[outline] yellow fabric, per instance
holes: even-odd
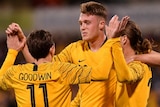
[[[84,64],[84,67],[78,65],[74,65],[69,63],[63,63],[59,62],[49,63],[40,64],[38,67],[38,71],[33,71],[34,65],[35,64],[30,64],[18,65],[10,67],[7,71],[8,72],[4,71],[6,70],[8,66],[13,64],[15,59],[18,52],[13,50],[9,50],[6,60],[4,63],[0,78],[0,85],[4,90],[8,88],[14,88],[16,99],[19,107],[31,107],[31,101],[32,103],[32,107],[35,106],[42,107],[45,105],[60,107],[67,107],[70,105],[71,97],[71,89],[69,85],[72,84],[76,84],[89,82],[92,80],[101,80],[108,79],[108,77],[110,70],[112,66],[112,63],[109,63],[107,65],[108,60],[112,62],[111,53],[110,48],[107,48],[102,55],[103,56],[107,55],[106,54],[110,55],[110,57],[106,61],[104,57],[100,59],[103,59],[98,62],[100,63],[95,64],[93,68],[85,66]],[[105,83],[101,85],[106,87]],[[104,69],[107,67],[109,69]],[[81,62],[80,60],[79,63]]]
[[[9,67],[13,65],[15,60],[18,53],[18,51],[11,49],[9,49],[7,53],[7,55],[4,62],[3,61],[3,65],[1,67],[0,72],[0,76],[1,76],[6,72]]]
[[[91,52],[88,46],[88,43],[83,41],[79,41],[71,44],[63,50],[60,54],[55,57],[54,58],[53,60],[63,61],[70,62],[84,66],[89,66],[94,67],[98,65],[103,60],[107,61],[101,65],[104,67],[100,68],[106,70],[108,79],[105,81],[94,81],[89,84],[79,84],[79,90],[77,95],[75,99],[72,101],[71,106],[76,107],[77,107],[80,105],[82,107],[114,107],[115,103],[115,99],[116,81],[116,74],[114,69],[112,66],[113,62],[111,52],[111,50],[110,50],[113,43],[118,40],[119,42],[119,39],[110,39],[112,40],[108,40],[97,52]]]
[[[112,49],[114,61],[114,65],[116,70],[118,81],[116,93],[116,107],[147,107],[147,101],[149,97],[150,90],[151,84],[152,75],[151,71],[147,65],[143,63],[136,61],[134,61],[130,63],[127,65],[126,61],[124,60],[124,56],[122,50],[122,49],[120,46],[120,42],[116,42],[116,43],[112,45]]]
[[[18,65],[10,67],[6,73],[2,76],[1,77],[0,82],[0,86],[4,89],[10,88],[14,88],[17,104],[18,102],[18,107],[34,107],[31,104],[31,98],[33,98],[32,101],[35,105],[37,107],[43,107],[48,104],[49,106],[50,107],[69,107],[71,99],[71,91],[70,84],[75,84],[87,82],[90,82],[91,78],[91,67],[83,67],[76,65],[68,63],[58,62],[59,61],[52,63],[45,63],[38,65],[37,69],[39,70],[33,72],[34,64],[30,64]],[[104,78],[104,74],[102,77]],[[45,98],[44,100],[44,96],[46,96]],[[34,98],[35,101],[33,101]]]

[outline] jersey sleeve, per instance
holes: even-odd
[[[120,45],[120,41],[118,41],[112,45],[112,52],[114,61],[114,65],[116,70],[118,81],[123,82],[134,82],[141,79],[143,76],[144,72],[143,68],[143,64],[141,62],[135,61],[128,64],[126,63],[123,53],[122,49]]]
[[[64,48],[59,54],[55,55],[52,59],[54,61],[68,62],[72,62],[71,55],[71,53],[70,53],[73,46],[73,43],[71,43],[71,44]]]
[[[14,64],[16,57],[18,53],[18,51],[11,49],[9,49],[6,57],[4,62],[3,63],[3,64],[0,70],[0,76],[1,76],[5,73],[8,68]]]
[[[60,75],[61,75],[59,80],[58,81],[59,83],[68,84],[76,84],[83,83],[87,83],[91,81],[91,67],[84,67],[77,65],[69,63],[61,62],[54,62],[54,66],[55,65],[53,69],[54,69],[60,73]]]
[[[0,77],[0,86],[3,90],[7,90],[8,88],[12,88],[12,79],[11,79],[14,74],[12,71],[12,67],[11,67],[9,68],[8,68],[6,72],[3,72],[5,73],[1,76]]]

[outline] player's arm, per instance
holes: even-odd
[[[28,49],[28,47],[26,43],[24,47],[22,50],[21,49],[23,56],[24,54],[24,57],[27,63],[28,62],[33,63],[34,61],[34,59],[30,53]],[[23,32],[21,28],[17,23],[13,23],[12,26],[15,26],[15,31],[16,31],[18,36],[20,40],[24,38],[26,38],[26,37]]]
[[[124,57],[122,49],[120,45],[120,41],[112,45],[112,52],[113,56],[114,64],[116,70],[118,81],[123,82],[133,82],[139,80],[143,77],[144,72],[142,63],[137,61],[138,62],[133,62],[132,64],[132,62],[128,64],[127,63]]]
[[[131,58],[131,60],[140,61],[149,65],[154,66],[160,66],[160,53],[155,51],[151,51],[150,53],[146,54],[136,55]]]
[[[6,30],[7,38],[7,44],[8,50],[7,55],[4,62],[3,63],[3,64],[0,70],[0,75],[4,75],[3,74],[11,65],[13,65],[15,60],[18,53],[24,46],[26,39],[24,38],[20,40],[19,40],[17,35],[13,35],[10,31],[10,29],[8,29]]]
[[[125,29],[125,27],[129,19],[129,17],[127,16],[123,17],[121,21],[118,20],[118,16],[115,15],[110,21],[109,24],[109,26],[106,26],[107,32],[108,30],[107,34],[108,38],[113,38],[109,40],[116,39],[119,39],[119,41],[117,40],[117,42],[113,43],[112,48],[112,52],[114,64],[117,74],[117,77],[120,82],[127,82],[125,81],[129,82],[134,81],[141,79],[144,72],[142,67],[141,63],[136,63],[132,64],[132,66],[127,64],[127,63],[124,57],[120,42],[120,38],[114,38],[120,36],[119,33],[121,31],[124,29]]]
[[[34,59],[30,53],[28,49],[28,47],[26,43],[23,49],[22,48],[22,53],[26,61],[26,62],[31,63],[35,62],[34,61]]]

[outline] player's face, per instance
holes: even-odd
[[[80,32],[81,32],[82,40],[88,41],[92,41],[97,38],[98,38],[100,31],[100,18],[98,16],[94,15],[90,15],[81,13],[79,18]]]

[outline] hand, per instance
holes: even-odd
[[[114,16],[113,16],[109,22],[109,26],[106,25],[106,31],[107,37],[108,39],[117,37],[121,36],[118,34],[123,30],[124,30],[129,19],[129,18],[130,17],[126,16],[121,19],[121,21],[119,21],[119,17],[116,15]]]
[[[24,39],[22,38],[26,38],[22,30],[18,24],[17,23],[13,23],[9,25],[5,32],[6,32],[7,35],[14,36],[18,36],[19,40]]]
[[[26,41],[26,38],[21,38],[23,39],[19,40],[18,36],[15,36],[7,35],[7,45],[8,49],[13,49],[18,51],[22,50],[25,45]]]

